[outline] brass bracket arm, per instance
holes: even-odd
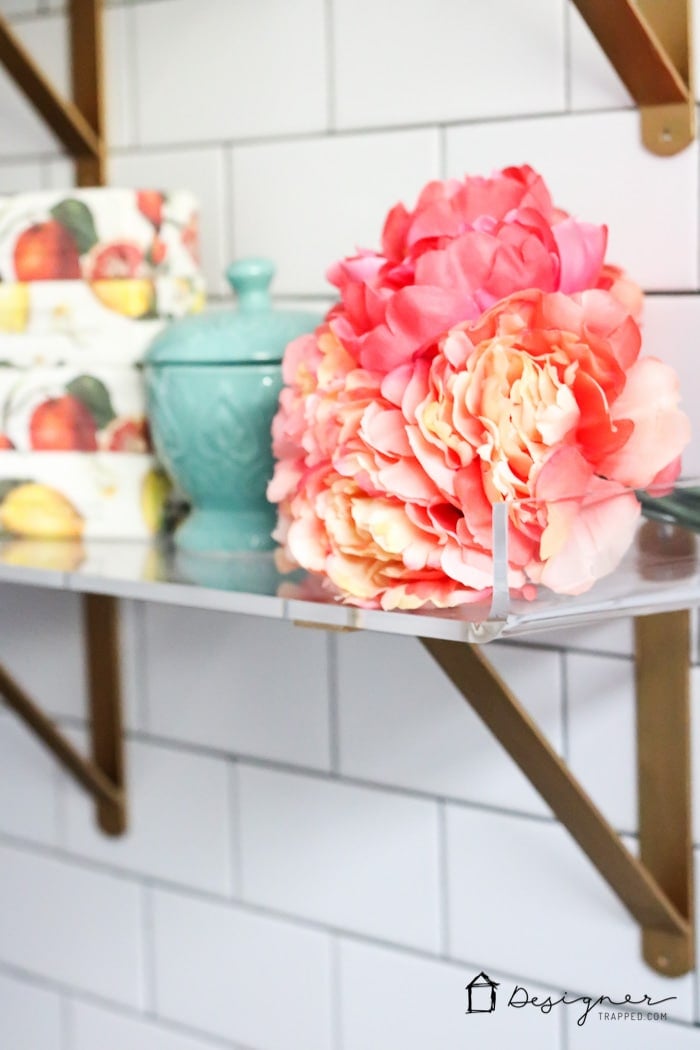
[[[91,731],[92,759],[85,758],[0,664],[0,696],[30,730],[53,754],[63,767],[97,801],[97,822],[105,834],[120,835],[126,830],[125,772],[119,668],[118,608],[116,598],[100,595],[83,595],[83,605]]]
[[[683,150],[696,137],[695,108],[691,46],[691,0],[573,0],[578,9],[641,111],[642,141],[649,150],[660,155],[671,155]]]
[[[690,817],[689,696],[688,612],[653,615],[637,621],[638,750],[639,755],[640,859],[632,854],[505,683],[487,661],[480,647],[449,641],[421,638],[422,644],[520,768],[643,929],[643,956],[652,968],[667,976],[679,976],[691,970],[695,961],[691,902],[693,864]]]
[[[100,185],[105,183],[105,155],[102,22],[102,0],[70,0],[70,33],[73,102],[63,98],[23,45],[4,17],[0,14],[0,62],[70,155],[76,159],[79,185]]]

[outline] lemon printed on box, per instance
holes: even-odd
[[[28,324],[30,309],[30,295],[28,285],[19,283],[7,284],[0,283],[0,331],[8,333],[20,333],[25,331]]]
[[[157,469],[152,469],[144,476],[141,493],[141,507],[144,521],[150,533],[154,535],[162,529],[166,501],[172,489],[172,485],[164,472]]]
[[[84,519],[74,506],[62,493],[51,487],[40,483],[28,482],[11,489],[0,507],[0,523],[5,531],[21,536],[32,538],[79,538],[83,533]]]
[[[142,278],[126,278],[118,280],[110,279],[96,280],[90,281],[90,287],[97,298],[104,306],[124,316],[134,319],[141,319],[151,316],[155,316],[156,294],[155,286],[153,280]]]

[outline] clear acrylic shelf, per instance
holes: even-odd
[[[407,612],[357,608],[341,603],[324,592],[317,580],[302,573],[289,577],[276,572],[273,552],[232,555],[194,555],[177,550],[170,544],[152,544],[124,541],[42,541],[0,537],[0,581],[206,609],[251,614],[320,626],[381,632],[478,643],[607,618],[677,610],[700,605],[700,565],[696,531],[667,521],[639,518],[624,541],[621,559],[619,529],[610,530],[609,522],[618,521],[614,501],[630,494],[606,500],[611,551],[586,535],[584,546],[575,556],[594,577],[612,559],[617,566],[580,594],[559,594],[545,586],[529,587],[527,598],[508,579],[508,516],[526,507],[529,514],[537,504],[499,504],[494,508],[493,531],[494,566],[492,595],[486,600],[452,609]],[[675,491],[692,491],[692,482],[677,486]]]

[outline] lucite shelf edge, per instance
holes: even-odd
[[[700,573],[693,556],[655,564],[656,580],[640,574],[637,554],[633,548],[613,573],[597,582],[589,591],[577,596],[557,595],[542,589],[532,601],[506,595],[495,615],[493,604],[463,606],[453,610],[417,611],[408,612],[362,609],[332,601],[305,597],[303,586],[287,583],[273,571],[273,554],[259,554],[209,561],[212,577],[222,574],[217,586],[184,579],[173,548],[133,541],[93,541],[77,546],[71,541],[22,541],[21,563],[7,563],[8,552],[16,554],[15,541],[0,541],[0,582],[201,609],[259,616],[336,629],[359,630],[478,643],[483,643],[500,638],[515,638],[555,628],[588,624],[598,620],[682,610],[700,605]],[[242,571],[249,588],[240,590],[231,579],[232,570]],[[48,567],[56,558],[70,569]]]

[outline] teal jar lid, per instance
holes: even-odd
[[[281,361],[286,345],[297,336],[313,331],[323,318],[317,313],[275,309],[270,298],[269,288],[276,269],[269,259],[250,257],[235,262],[227,269],[227,277],[238,300],[238,309],[215,311],[185,318],[170,325],[154,339],[144,357],[147,365],[206,364],[245,364]]]

